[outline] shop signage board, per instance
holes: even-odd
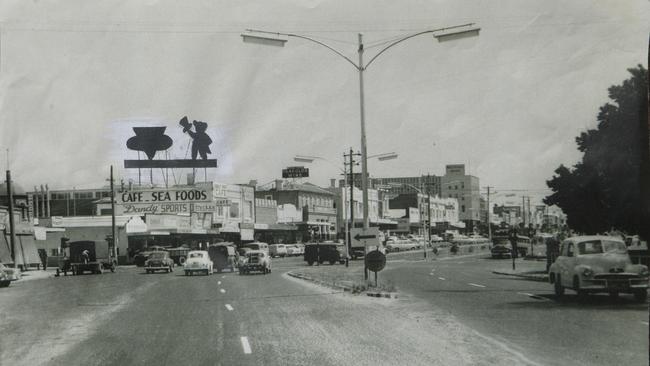
[[[134,190],[121,192],[116,195],[116,202],[121,208],[122,214],[136,214],[140,215],[149,214],[172,214],[198,212],[212,212],[216,210],[213,204],[212,187],[189,187],[185,188],[165,188],[145,190]],[[195,210],[194,205],[198,205]]]
[[[309,177],[309,168],[307,168],[300,166],[296,166],[292,167],[288,167],[282,170],[282,177],[285,178],[298,178]]]

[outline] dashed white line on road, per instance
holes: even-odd
[[[467,283],[471,286],[483,288],[487,287],[486,286],[478,284],[472,283]]]
[[[447,280],[443,277],[438,277],[439,280],[444,280],[442,281]]]
[[[224,276],[220,277],[223,279],[226,278],[225,274]]]
[[[249,342],[247,337],[241,337],[241,341],[244,353],[247,354],[251,354],[252,352]]]
[[[229,304],[225,304],[225,306],[229,311],[233,311],[235,309]]]
[[[641,323],[645,325],[649,325],[649,322],[642,321]]]
[[[221,283],[221,281],[218,281],[218,285],[222,284]]]
[[[221,294],[222,293],[225,293],[226,292],[225,289],[220,289]]]

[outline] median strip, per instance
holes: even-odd
[[[467,283],[471,286],[483,288],[487,287],[486,286],[478,284],[472,283]]]
[[[251,354],[252,352],[249,342],[247,337],[241,337],[241,341],[244,353],[247,354]]]

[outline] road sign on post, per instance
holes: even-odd
[[[362,228],[354,228],[350,229],[350,234],[352,242],[351,247],[366,247],[366,254],[369,250],[368,249],[380,248],[381,244],[379,238],[380,234],[379,232],[379,228],[375,227],[371,227],[366,229]]]

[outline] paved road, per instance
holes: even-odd
[[[512,350],[526,355],[533,360],[545,365],[648,365],[648,304],[639,304],[629,295],[623,295],[617,300],[610,299],[608,295],[590,295],[587,301],[579,301],[572,291],[568,291],[564,299],[557,301],[550,284],[525,280],[514,277],[492,274],[492,269],[508,269],[512,263],[508,260],[495,260],[478,257],[423,262],[394,262],[382,276],[397,285],[400,291],[416,298],[424,300],[494,340],[507,345]],[[532,263],[519,260],[518,267],[545,268],[542,262]]]
[[[133,365],[305,365],[450,365],[530,364],[522,356],[480,345],[482,341],[472,330],[433,311],[425,302],[379,299],[334,292],[285,275],[289,269],[304,265],[299,258],[276,260],[273,274],[242,276],[231,273],[186,277],[179,271],[168,274],[144,274],[142,268],[120,267],[117,273],[51,278],[14,284],[0,292],[0,327],[4,336],[0,338],[0,360],[7,365]]]
[[[405,294],[398,299],[377,299],[340,293],[285,276],[288,270],[305,266],[298,258],[275,260],[273,274],[242,276],[231,273],[186,277],[179,272],[144,275],[138,267],[121,267],[115,274],[72,276],[15,283],[0,292],[0,363],[12,365],[165,365],[396,365],[443,365],[638,364],[647,354],[644,307],[624,299],[618,304],[602,298],[590,305],[579,304],[570,296],[560,304],[550,299],[550,287],[545,284],[518,280],[490,274],[489,269],[502,264],[470,257],[432,262],[407,261],[402,254],[390,262],[384,274]],[[323,266],[323,270],[335,271],[340,266]],[[526,293],[542,295],[540,299],[530,298]]]

